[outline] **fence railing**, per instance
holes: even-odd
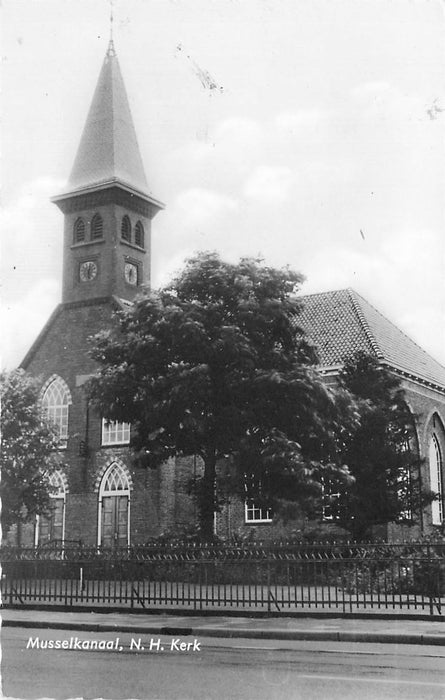
[[[253,544],[237,546],[199,545],[179,543],[136,546],[111,550],[95,547],[86,547],[79,544],[67,546],[56,545],[38,548],[3,547],[0,553],[2,568],[2,601],[6,606],[55,605],[67,608],[84,607],[112,607],[147,610],[178,609],[195,611],[238,610],[280,613],[319,610],[347,612],[372,611],[441,614],[445,607],[445,544],[414,543],[404,544]]]

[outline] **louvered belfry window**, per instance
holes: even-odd
[[[91,240],[99,239],[103,237],[103,220],[100,214],[95,214],[92,219],[91,224]]]
[[[121,238],[127,242],[131,242],[131,225],[129,217],[126,215],[122,218],[121,229]]]
[[[74,243],[80,243],[84,241],[85,239],[85,223],[82,218],[78,218],[75,222],[74,227]]]
[[[135,244],[143,249],[144,245],[144,229],[142,223],[138,221],[135,228]]]

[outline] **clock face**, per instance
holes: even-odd
[[[126,282],[131,285],[136,286],[138,282],[138,269],[136,265],[131,263],[125,263],[124,274]]]
[[[80,264],[79,273],[80,280],[83,282],[90,281],[94,280],[97,275],[98,268],[95,262],[91,261],[85,261]]]

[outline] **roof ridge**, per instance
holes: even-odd
[[[347,292],[351,301],[352,305],[364,331],[368,341],[370,344],[378,359],[382,360],[385,359],[384,355],[371,329],[363,311],[357,298],[359,295],[351,288],[347,288]]]
[[[358,293],[351,289],[354,294],[359,297],[388,323],[393,327],[412,343],[425,355],[442,367],[445,366],[440,362],[421,346],[410,336],[402,329],[392,321],[384,314],[378,309],[370,302]]]
[[[111,159],[113,171],[115,172],[116,160],[116,117],[116,109],[115,104],[116,92],[114,83],[115,81],[115,76],[114,74],[118,66],[117,59],[117,55],[114,49],[114,43],[113,46],[113,53],[110,54],[108,49],[105,60],[110,62],[110,66],[111,78],[110,82],[111,100],[110,99],[111,107],[111,119],[113,136],[111,146]]]
[[[331,295],[336,293],[345,292],[347,293],[350,290],[347,288],[340,288],[338,289],[330,290],[318,292],[314,292],[309,294],[303,294],[299,297],[297,293],[297,298],[305,298],[319,296],[327,295],[327,294]]]

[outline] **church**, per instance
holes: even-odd
[[[37,545],[52,542],[79,543],[109,547],[141,544],[163,533],[182,532],[184,527],[196,521],[196,507],[186,488],[189,477],[198,466],[191,460],[173,459],[155,471],[134,467],[129,448],[131,425],[105,420],[90,407],[84,386],[96,368],[88,353],[90,337],[113,324],[116,311],[128,307],[143,285],[150,285],[151,222],[165,205],[150,195],[129,104],[113,42],[108,47],[66,190],[52,199],[64,216],[63,273],[62,299],[24,359],[20,367],[41,379],[41,406],[58,431],[60,469],[51,476],[53,507],[52,518],[39,518],[22,531],[23,545]],[[386,537],[396,536],[401,527],[411,538],[443,530],[444,514],[445,396],[445,369],[357,293],[349,289],[305,296],[300,324],[318,348],[322,372],[330,382],[341,369],[343,358],[359,349],[370,353],[401,378],[416,425],[417,449],[422,460],[422,484],[439,494],[409,531],[401,525],[388,526]],[[269,509],[257,507],[255,503],[238,501],[227,504],[215,519],[215,534],[225,536],[250,532],[262,539],[283,535]],[[323,513],[327,528],[332,525],[333,517],[327,507]]]

